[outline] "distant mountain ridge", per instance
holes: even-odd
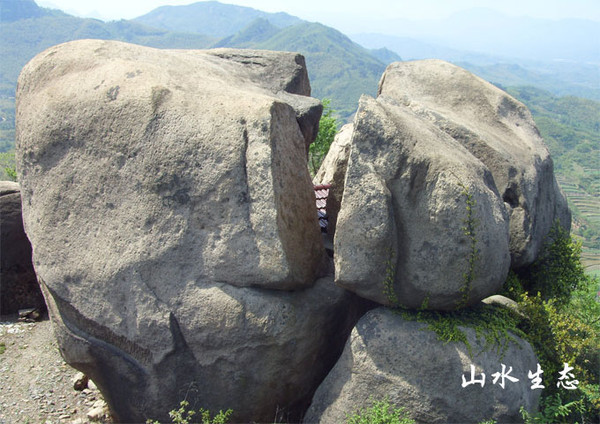
[[[374,33],[352,34],[352,40],[369,49],[386,48],[401,55],[405,60],[416,60],[434,58],[445,60],[458,65],[493,83],[505,86],[535,86],[551,92],[557,95],[573,95],[600,101],[600,35],[598,38],[598,56],[597,63],[591,63],[572,61],[525,59],[504,56],[494,49],[483,52],[479,52],[449,47],[441,43],[429,42],[407,36],[396,36]]]
[[[582,19],[566,19],[554,20],[526,17],[509,16],[487,8],[474,8],[458,12],[444,19],[415,21],[404,19],[386,20],[376,32],[383,37],[392,36],[399,38],[408,38],[432,45],[441,46],[455,50],[507,58],[544,61],[552,61],[557,60],[600,65],[600,22]],[[409,56],[401,52],[402,57]],[[352,34],[353,39],[358,38]]]
[[[215,1],[205,1],[183,6],[163,6],[133,20],[147,25],[172,31],[198,33],[218,38],[228,37],[244,29],[252,22],[259,18],[265,19],[275,27],[282,28],[302,23],[301,19],[282,12],[278,13],[269,13],[246,7],[225,4]]]
[[[0,22],[4,23],[13,22],[24,19],[35,18],[39,18],[45,16],[50,16],[60,14],[63,12],[54,11],[40,7],[32,0],[0,0]]]

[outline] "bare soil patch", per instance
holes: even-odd
[[[53,424],[57,423],[82,424],[97,421],[113,423],[104,406],[104,414],[88,417],[89,412],[105,404],[99,391],[92,385],[82,391],[74,390],[73,383],[78,371],[66,364],[59,352],[52,325],[47,317],[38,322],[30,323],[19,322],[16,316],[0,316],[0,424],[27,423]]]

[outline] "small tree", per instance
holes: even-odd
[[[316,140],[309,146],[309,169],[312,177],[316,174],[324,159],[334,139],[338,129],[338,120],[334,115],[335,111],[331,107],[331,100],[326,98],[322,99],[323,111],[320,121],[318,134]]]

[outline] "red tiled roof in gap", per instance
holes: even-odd
[[[326,208],[327,204],[327,200],[331,184],[324,184],[322,185],[315,185],[314,187],[316,198],[316,205],[318,213],[319,222],[322,232],[327,232],[327,228],[328,220]]]

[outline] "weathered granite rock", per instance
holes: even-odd
[[[151,287],[170,281],[200,280],[281,289],[295,289],[312,285],[323,254],[310,178],[305,163],[305,143],[294,109],[256,81],[254,66],[246,72],[244,64],[201,51],[173,51],[153,49],[116,42],[86,40],[59,45],[40,54],[25,67],[19,81],[17,128],[18,163],[25,201],[24,213],[26,228],[35,249],[36,269],[50,287],[69,276],[82,281],[119,281],[133,263]],[[280,63],[291,62],[288,79],[298,79],[296,54],[280,53]]]
[[[346,171],[349,157],[350,155],[351,139],[353,131],[353,124],[346,124],[339,131],[331,145],[329,150],[313,180],[314,185],[327,184],[331,184],[327,201],[328,229],[328,234],[333,236],[335,232],[338,214],[341,206],[341,202],[343,195]]]
[[[401,103],[451,136],[466,148],[490,169],[497,189],[506,203],[510,216],[510,248],[513,268],[519,268],[531,264],[536,258],[551,227],[557,219],[568,232],[571,224],[571,217],[565,197],[558,186],[553,173],[553,162],[528,109],[522,104],[498,88],[463,69],[441,60],[426,60],[394,63],[388,67],[382,78],[379,89],[379,96]]]
[[[24,308],[35,308],[42,311],[46,309],[43,297],[38,284],[32,261],[31,245],[24,231],[21,210],[21,200],[20,187],[18,183],[6,181],[0,181],[0,310],[0,314],[13,314]]]
[[[224,49],[216,52],[159,50],[110,41],[86,40],[55,46],[38,55],[24,69],[19,79],[17,98],[17,164],[22,183],[24,225],[34,247],[34,262],[57,329],[60,348],[68,362],[97,382],[119,421],[138,422],[150,418],[168,419],[165,414],[186,397],[211,410],[233,406],[236,421],[272,421],[278,407],[298,414],[333,361],[330,356],[344,344],[344,328],[352,315],[351,295],[325,281],[315,285],[325,255],[315,211],[314,192],[306,165],[306,135],[302,131],[300,107],[316,103],[303,95],[309,88],[306,71],[295,53],[253,52],[246,62],[247,53]]]
[[[425,303],[431,309],[453,309],[462,305],[473,304],[496,292],[504,282],[510,263],[508,244],[508,221],[503,202],[495,187],[489,170],[454,139],[408,109],[385,97],[374,99],[365,96],[361,99],[355,119],[343,196],[334,242],[336,283],[366,298],[385,305],[394,304],[389,292],[392,287],[399,302],[408,307],[419,307]]]
[[[61,351],[68,362],[84,372],[97,384],[118,420],[126,422],[145,422],[148,418],[168,420],[167,412],[176,407],[186,397],[190,403],[215,411],[233,408],[232,422],[273,422],[277,413],[287,417],[293,422],[299,419],[307,407],[314,392],[338,358],[361,309],[355,296],[334,285],[332,277],[319,279],[314,287],[294,292],[235,287],[227,284],[200,285],[189,281],[168,303],[159,301],[146,291],[141,283],[132,284],[127,309],[138,309],[136,325],[145,333],[153,337],[153,341],[129,340],[115,330],[95,324],[90,325],[85,317],[44,286]]]
[[[253,83],[262,87],[266,88],[295,109],[297,120],[305,140],[306,153],[308,156],[308,147],[318,136],[319,123],[323,108],[321,102],[317,99],[309,97],[312,93],[304,57],[299,54],[286,53],[283,57],[281,52],[271,51],[246,49],[242,50],[223,48],[206,50],[206,53],[231,61],[236,62],[243,65],[242,78],[251,78]]]
[[[351,414],[358,409],[370,406],[373,399],[381,400],[387,397],[391,403],[405,408],[417,423],[477,423],[494,418],[498,422],[519,422],[521,418],[519,411],[521,406],[531,412],[536,410],[541,390],[532,388],[527,372],[537,372],[537,361],[530,345],[516,336],[502,356],[494,349],[483,351],[484,341],[477,341],[474,329],[463,328],[475,355],[470,359],[466,346],[461,343],[446,343],[439,341],[432,331],[424,330],[425,324],[406,320],[389,309],[379,308],[367,313],[356,325],[337,364],[316,392],[311,405],[304,419],[305,423],[335,424],[344,422],[347,414]],[[471,364],[475,367],[474,377],[481,380],[481,372],[485,373],[484,386],[473,384],[462,387],[463,377],[468,384],[471,380]],[[498,378],[494,384],[495,374],[502,371],[502,364],[506,365],[505,372],[520,381]]]

